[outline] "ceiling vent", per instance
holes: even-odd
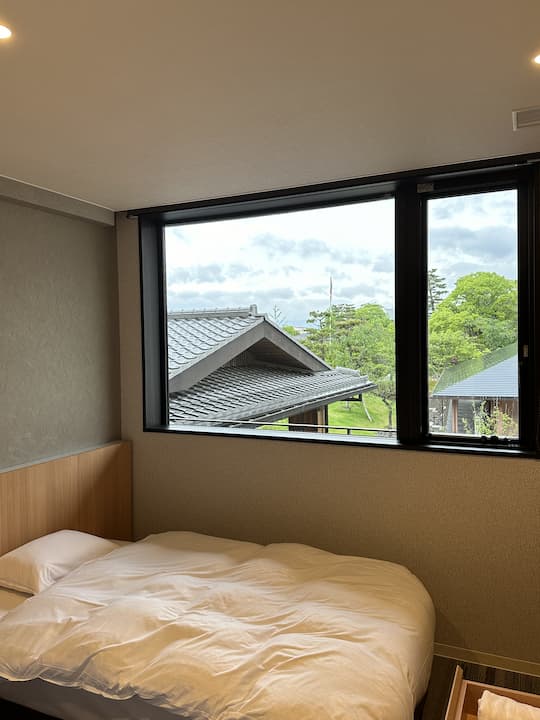
[[[540,107],[532,107],[530,108],[525,108],[512,111],[513,130],[515,131],[522,128],[536,125],[540,125]]]

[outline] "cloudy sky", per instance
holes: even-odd
[[[332,278],[333,304],[350,303],[357,306],[372,302],[380,303],[392,317],[394,313],[394,200],[381,200],[337,207],[170,227],[166,233],[168,311],[256,306],[271,317],[278,316],[281,323],[304,327],[310,311],[326,309],[329,304],[330,278]],[[515,279],[516,237],[515,193],[511,191],[431,201],[429,209],[429,265],[445,278],[450,291],[458,276],[479,270],[492,270]]]
[[[437,268],[437,273],[445,278],[449,291],[453,288],[457,279],[462,276],[477,271],[489,271],[498,273],[510,279],[517,279],[517,192],[513,190],[431,200],[428,206],[428,268]]]

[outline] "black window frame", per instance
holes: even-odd
[[[143,354],[143,431],[264,437],[292,441],[338,442],[349,444],[397,446],[407,448],[538,455],[540,450],[540,369],[538,365],[538,339],[540,335],[540,274],[539,231],[540,153],[469,163],[252,194],[129,211],[128,216],[138,216]],[[170,427],[168,423],[167,334],[164,235],[167,226],[330,206],[389,198],[395,198],[395,310],[397,439],[305,433],[285,433],[230,428]],[[430,434],[428,425],[427,318],[427,202],[432,198],[509,189],[518,189],[518,299],[519,440]]]

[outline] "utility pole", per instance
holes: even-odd
[[[329,356],[331,352],[333,338],[333,290],[332,275],[330,275],[329,284]]]

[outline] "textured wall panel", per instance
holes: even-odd
[[[119,437],[119,383],[116,251],[112,229],[89,222],[5,201],[0,201],[0,469],[93,446]]]

